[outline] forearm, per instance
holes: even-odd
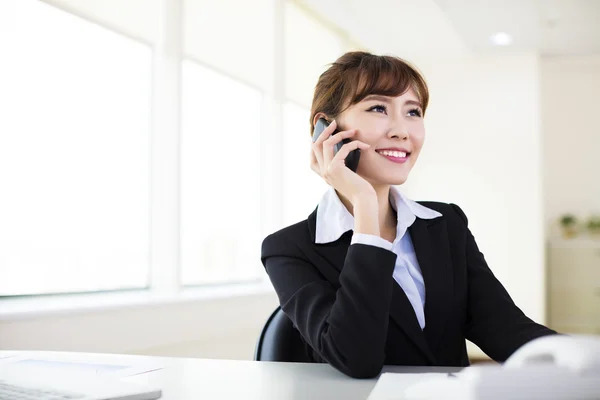
[[[379,221],[377,196],[361,196],[353,202],[354,228],[354,233],[366,234],[370,235],[381,236]]]
[[[375,377],[383,367],[389,319],[389,312],[394,281],[392,276],[396,258],[393,252],[370,245],[355,244],[349,247],[337,288],[320,277],[313,265],[301,259],[288,256],[271,256],[264,258],[266,270],[277,292],[282,308],[294,323],[302,335],[321,358],[348,375],[359,378]],[[278,243],[267,244],[269,254],[272,250],[288,247]]]
[[[389,320],[389,310],[391,302],[393,285],[393,269],[395,262],[395,254],[385,250],[366,245],[356,244],[349,248],[345,264],[339,279],[340,287],[335,294],[335,299],[330,304],[324,297],[319,305],[313,304],[312,310],[306,310],[305,318],[314,321],[320,328],[312,333],[316,336],[312,343],[316,350],[330,363],[350,376],[359,377],[371,377],[377,374],[383,365],[385,357],[385,349]],[[296,307],[296,311],[301,311]]]

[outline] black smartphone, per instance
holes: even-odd
[[[360,149],[356,149],[351,151],[345,159],[346,166],[354,172],[356,173],[360,157]],[[324,130],[329,126],[329,122],[323,118],[320,118],[315,125],[312,140],[314,143]],[[348,139],[344,139],[340,142],[334,146],[334,157],[344,144],[351,142]],[[332,135],[338,133],[337,128]]]

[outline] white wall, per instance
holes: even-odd
[[[543,227],[540,113],[539,108],[539,60],[535,54],[505,54],[503,55],[472,56],[427,60],[413,60],[417,67],[421,69],[430,86],[431,104],[425,118],[427,137],[421,156],[404,189],[414,200],[432,200],[458,203],[469,219],[469,225],[490,267],[507,289],[519,307],[534,320],[543,322],[545,313],[544,234]]]
[[[18,318],[0,321],[0,349],[74,351],[192,357],[233,359],[252,359],[255,345],[265,321],[278,303],[275,293],[262,294],[209,300],[201,300],[160,305],[133,306],[94,311],[83,311]]]
[[[573,213],[585,219],[592,213],[600,216],[600,179],[598,175],[600,168],[600,56],[584,57],[543,58],[541,62],[541,88],[542,128],[544,139],[544,196],[545,218],[549,235],[556,232],[556,221],[563,213]]]

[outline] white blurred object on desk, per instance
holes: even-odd
[[[411,400],[432,400],[451,399],[476,400],[480,399],[547,400],[597,400],[600,396],[600,336],[584,335],[571,336],[553,335],[533,340],[518,350],[502,365],[485,365],[466,368],[456,375],[440,376],[420,379],[407,387],[389,385],[391,380],[386,377],[387,388],[375,387],[383,394],[404,391],[404,398]],[[372,397],[368,400],[378,400],[391,397]]]

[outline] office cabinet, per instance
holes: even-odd
[[[579,333],[600,334],[600,240],[578,238],[567,240],[557,239],[549,243],[548,252],[548,283],[547,300],[548,323],[551,328],[563,333]]]

